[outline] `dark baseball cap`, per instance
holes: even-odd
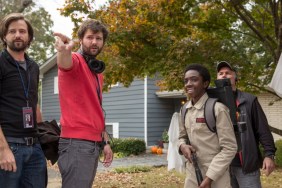
[[[222,69],[220,68],[227,67],[231,70],[235,72],[236,72],[236,69],[231,66],[230,63],[229,63],[226,61],[220,61],[217,65],[217,72],[218,72]]]

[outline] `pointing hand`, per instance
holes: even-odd
[[[62,52],[71,51],[74,45],[74,43],[71,39],[64,35],[60,33],[55,32],[53,35],[56,36],[55,47],[58,52]]]

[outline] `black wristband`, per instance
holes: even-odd
[[[269,156],[265,156],[273,160],[274,162],[276,157],[275,156],[275,155],[267,155]]]

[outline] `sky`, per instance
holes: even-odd
[[[54,23],[53,30],[55,32],[59,32],[64,34],[68,36],[69,37],[71,37],[72,30],[74,26],[74,24],[72,23],[70,18],[62,16],[57,8],[62,8],[64,3],[64,0],[47,0],[49,1],[43,0],[39,0],[35,1],[38,6],[43,7],[51,15],[51,19],[52,19]],[[97,4],[97,6],[104,4],[106,1],[107,0],[96,0]]]

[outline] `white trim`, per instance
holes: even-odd
[[[55,54],[51,57],[44,63],[40,66],[40,76],[43,77],[43,75],[56,65],[57,57],[57,53]]]
[[[184,92],[184,90],[174,90],[172,91],[160,91],[156,92],[156,95],[160,98],[186,98],[186,96]]]
[[[147,94],[148,96],[147,89],[148,89],[147,86],[147,76],[145,76],[144,81],[144,139],[147,147],[148,143],[147,132],[148,131],[147,124],[147,101],[148,103],[147,98]]]
[[[119,138],[119,123],[106,123],[106,125],[112,125],[113,131],[112,129],[113,134],[113,138]]]
[[[58,84],[58,76],[55,76],[54,79],[54,94],[58,94],[59,93]]]
[[[118,87],[119,86],[119,82],[116,82],[116,84],[112,84],[111,83],[110,88]]]
[[[42,99],[43,97],[42,96],[43,92],[42,79],[43,78],[39,79],[39,82],[41,86],[40,95],[39,93],[40,97],[40,105],[39,103],[40,106],[40,110],[42,115]]]

